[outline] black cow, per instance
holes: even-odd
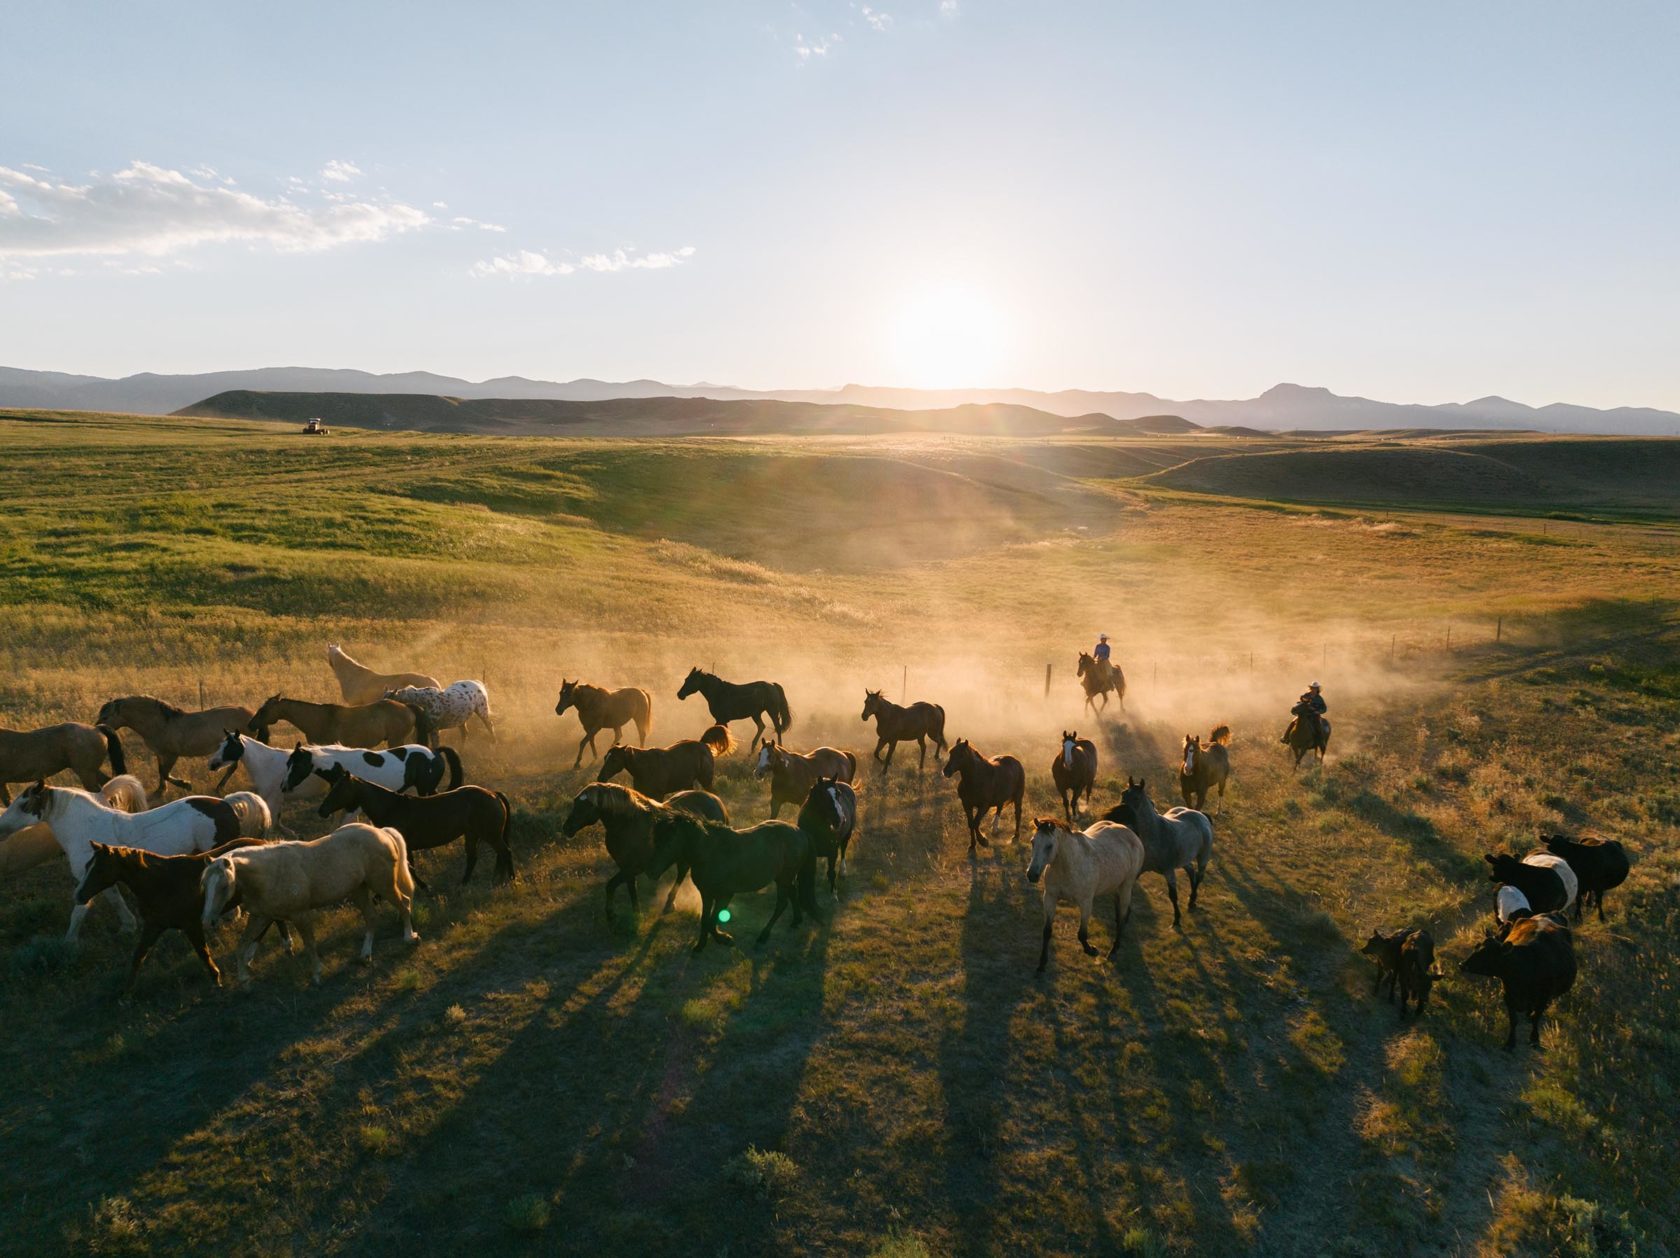
[[[1503,1047],[1508,1051],[1514,1050],[1518,1014],[1527,1013],[1531,1024],[1530,1044],[1540,1049],[1540,1018],[1549,1004],[1570,989],[1577,973],[1571,931],[1561,914],[1542,914],[1516,920],[1498,935],[1488,931],[1483,943],[1460,964],[1463,972],[1500,978],[1509,1019],[1509,1030]]]

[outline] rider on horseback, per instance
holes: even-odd
[[[1092,657],[1105,666],[1110,662],[1111,651],[1107,633],[1099,634],[1098,644],[1093,648]]]
[[[1315,680],[1291,710],[1295,719],[1285,731],[1279,742],[1288,744],[1297,722],[1303,719],[1310,719],[1313,723],[1314,743],[1323,742],[1323,724],[1321,718],[1327,711],[1327,705],[1321,694],[1321,684]]]

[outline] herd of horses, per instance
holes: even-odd
[[[242,982],[261,937],[274,925],[290,948],[294,928],[321,972],[307,921],[315,910],[349,899],[365,916],[364,958],[372,954],[374,900],[397,905],[410,941],[418,854],[463,841],[467,883],[483,845],[495,852],[494,882],[513,878],[512,803],[504,793],[465,782],[460,753],[437,736],[475,721],[495,739],[487,689],[476,679],[443,685],[424,673],[377,673],[331,643],[326,654],[343,702],[317,702],[276,694],[253,709],[232,704],[189,713],[145,694],[112,698],[89,726],[71,722],[31,731],[0,730],[0,871],[11,872],[62,851],[75,882],[69,936],[74,938],[93,899],[107,897],[128,925],[137,921],[116,888],[124,885],[140,905],[140,935],[128,977],[163,930],[181,929],[219,983],[206,937],[224,915],[246,918],[236,957]],[[553,711],[575,713],[583,731],[572,767],[581,767],[585,750],[602,758],[597,778],[576,793],[560,831],[568,837],[599,823],[615,871],[604,886],[608,912],[620,886],[639,910],[638,880],[675,872],[665,908],[688,878],[702,899],[695,950],[730,941],[731,900],[774,885],[777,897],[759,944],[791,907],[791,925],[822,916],[814,896],[820,860],[832,895],[858,822],[858,755],[834,746],[795,751],[784,742],[793,720],[784,689],[770,680],[735,684],[696,666],[684,678],[677,699],[701,695],[713,722],[698,738],[652,747],[653,697],[646,689],[564,680]],[[1053,920],[1062,904],[1078,909],[1080,946],[1093,956],[1088,923],[1098,903],[1113,903],[1115,955],[1140,875],[1160,873],[1181,930],[1178,873],[1186,874],[1192,911],[1214,850],[1210,797],[1221,812],[1231,771],[1229,726],[1219,725],[1207,736],[1185,734],[1177,784],[1184,805],[1158,810],[1143,780],[1129,778],[1118,803],[1081,829],[1099,778],[1097,743],[1065,729],[1049,767],[1064,815],[1034,818],[1027,878],[1044,893],[1040,971],[1048,965]],[[1493,857],[1499,928],[1462,968],[1503,978],[1514,1031],[1518,1007],[1532,1014],[1536,1044],[1540,1010],[1574,979],[1573,958],[1535,978],[1535,965],[1568,949],[1569,927],[1557,914],[1603,893],[1627,875],[1620,844],[1573,844],[1559,837],[1556,853]],[[1008,809],[1019,842],[1024,822],[1026,767],[1012,754],[987,755],[966,738],[947,741],[945,708],[929,701],[899,704],[867,689],[859,719],[875,724],[874,764],[886,775],[899,743],[916,742],[923,773],[930,745],[963,810],[971,857],[997,835]],[[1391,988],[1421,1011],[1438,968],[1426,929],[1374,933],[1366,948]],[[157,797],[190,784],[172,772],[182,758],[205,757],[221,788],[242,768],[254,789],[225,796],[191,795],[154,807],[126,766],[119,730],[132,730],[157,757]],[[738,829],[715,789],[717,760],[735,750],[730,724],[751,720],[753,774],[770,780],[769,819]],[[1077,673],[1090,710],[1125,701],[1120,667],[1081,654]],[[313,802],[317,816],[344,823],[320,839],[300,840],[281,818],[285,803]],[[1298,721],[1285,737],[1297,765],[1308,752],[1324,756],[1329,726]],[[271,728],[285,722],[303,735],[290,749],[270,744]],[[74,773],[82,788],[47,785],[48,776]],[[14,801],[7,784],[33,781]],[[610,729],[613,741],[602,753],[596,737]],[[1571,873],[1581,854],[1594,873]]]

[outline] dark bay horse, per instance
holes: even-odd
[[[1082,793],[1088,802],[1094,785],[1098,762],[1097,748],[1092,740],[1079,738],[1076,731],[1063,731],[1060,751],[1052,762],[1051,770],[1052,778],[1061,796],[1068,821],[1071,827]]]
[[[836,894],[836,862],[844,870],[847,848],[855,830],[857,818],[857,794],[848,782],[829,777],[819,777],[812,786],[799,813],[797,823],[811,841],[814,854],[827,859],[827,878],[831,894]]]
[[[562,835],[570,837],[597,821],[604,827],[607,852],[618,868],[606,885],[606,908],[610,915],[614,889],[624,884],[634,910],[640,911],[636,880],[652,863],[654,852],[653,823],[675,808],[696,817],[727,824],[730,818],[723,802],[708,792],[697,790],[682,791],[663,803],[624,785],[596,782],[579,791],[562,826]],[[677,890],[688,873],[687,863],[678,861],[675,878],[664,906],[668,912],[674,905]]]
[[[769,716],[779,742],[791,724],[791,716],[783,688],[775,682],[759,681],[739,684],[726,681],[695,666],[689,672],[677,695],[680,701],[697,692],[705,698],[714,721],[725,726],[734,720],[752,719],[757,728],[748,750],[755,750],[765,731],[763,716]]]
[[[1114,692],[1123,712],[1126,683],[1122,670],[1116,663],[1097,661],[1089,652],[1081,652],[1078,659],[1077,673],[1085,693],[1085,703],[1094,713],[1099,711],[1093,699],[1101,696],[1103,709],[1107,706],[1109,693]]]
[[[964,808],[970,838],[969,853],[974,853],[977,845],[988,846],[987,841],[980,833],[980,824],[988,810],[994,810],[993,827],[994,835],[1001,821],[1002,808],[1007,804],[1013,803],[1015,818],[1014,840],[1019,840],[1025,782],[1024,768],[1019,760],[1008,754],[989,759],[963,738],[952,746],[942,774],[947,777],[958,776],[958,796]]]
[[[867,690],[860,720],[865,721],[875,718],[878,743],[872,754],[885,772],[891,761],[898,742],[915,740],[920,750],[919,769],[925,769],[927,739],[932,739],[938,752],[943,753],[947,748],[944,733],[945,711],[941,705],[923,701],[901,706],[885,699],[881,690]],[[885,759],[880,756],[883,748],[887,751]]]
[[[717,928],[734,895],[751,893],[775,881],[777,893],[773,914],[756,940],[761,947],[768,939],[773,927],[790,903],[795,911],[791,925],[797,927],[806,913],[820,922],[814,896],[815,860],[810,840],[797,825],[769,820],[741,831],[715,822],[709,822],[672,809],[653,823],[656,847],[649,875],[655,878],[676,861],[685,861],[702,900],[698,938],[693,950],[699,953],[711,938],[725,945],[734,943],[732,937]]]
[[[496,852],[495,883],[512,879],[514,868],[508,834],[511,822],[511,805],[506,795],[473,784],[425,797],[403,795],[352,775],[336,764],[331,769],[314,771],[330,785],[318,811],[323,819],[339,812],[360,809],[375,826],[396,828],[405,841],[412,875],[414,853],[465,838],[466,860],[462,883],[468,883],[475,867],[480,841],[487,844]]]
[[[619,743],[608,749],[597,777],[598,781],[606,782],[621,771],[627,772],[635,789],[658,800],[678,791],[696,788],[711,791],[714,782],[715,758],[727,754],[734,744],[726,726],[718,724],[708,728],[698,740],[683,740],[666,748],[635,748]]]
[[[620,742],[623,726],[633,722],[636,726],[639,744],[645,746],[651,727],[651,696],[643,689],[628,687],[610,691],[583,681],[563,680],[555,710],[558,717],[570,708],[575,709],[584,732],[573,768],[580,767],[584,746],[597,755],[595,737],[602,729],[612,728],[614,746]]]
[[[113,776],[127,773],[122,745],[115,730],[105,725],[93,726],[70,722],[27,731],[0,729],[0,803],[10,806],[11,799],[9,783],[40,781],[67,769],[73,771],[87,790],[98,791],[108,779],[101,766],[108,756]]]
[[[1230,768],[1228,745],[1231,737],[1228,726],[1220,725],[1213,729],[1205,746],[1198,735],[1185,735],[1180,777],[1180,787],[1185,806],[1203,810],[1208,792],[1218,787],[1221,812]]]
[[[1320,765],[1324,760],[1331,731],[1331,722],[1327,716],[1318,715],[1316,722],[1306,720],[1297,714],[1292,720],[1286,735],[1287,746],[1294,755],[1292,771],[1298,770],[1300,763],[1309,752],[1316,753],[1316,760]]]

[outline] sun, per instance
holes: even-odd
[[[953,388],[995,383],[1009,349],[1007,322],[998,306],[985,293],[966,285],[946,285],[918,290],[905,299],[891,325],[892,352],[901,378],[909,385],[924,388]]]

